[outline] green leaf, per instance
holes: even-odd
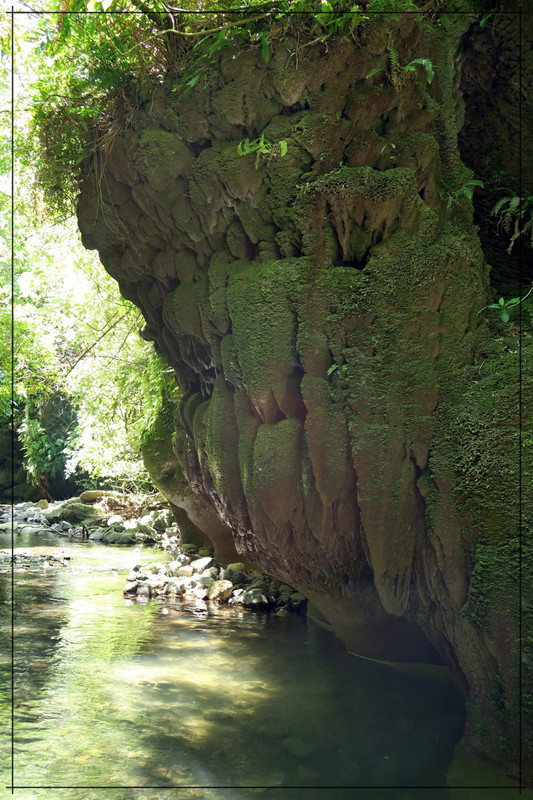
[[[484,188],[484,183],[482,180],[476,179],[472,179],[468,181],[467,181],[465,185],[470,186],[478,186],[482,188]]]
[[[500,313],[500,317],[503,322],[508,322],[510,317],[510,316],[507,310],[502,310]]]
[[[483,15],[480,21],[480,27],[484,27],[487,23],[490,18],[497,9],[498,8],[493,8],[493,9]]]
[[[505,305],[505,301],[503,297],[500,297],[499,302],[498,300],[499,305],[503,307]]]
[[[501,210],[503,206],[507,205],[510,199],[509,197],[503,197],[495,204],[490,212],[491,215],[496,215]]]
[[[285,140],[281,140],[279,144],[280,144],[280,154],[282,158],[287,153],[288,147],[287,143]]]
[[[382,71],[385,71],[385,68],[375,68],[369,72],[365,77],[365,79],[367,79]]]
[[[186,82],[186,87],[190,88],[194,87],[198,82],[200,79],[200,75],[196,74]]]
[[[434,76],[434,70],[432,62],[426,58],[418,58],[414,59],[402,68],[410,71],[414,70],[414,65],[419,64],[425,68],[427,72],[427,82],[431,83]]]
[[[327,371],[327,374],[328,376],[332,374],[334,371],[338,369],[338,364],[334,363]]]

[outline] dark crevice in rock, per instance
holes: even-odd
[[[207,139],[199,139],[195,141],[187,141],[187,147],[195,157],[198,157],[203,150],[209,149],[212,145],[211,140]]]
[[[387,130],[390,120],[390,114],[382,114],[379,119],[378,123],[375,130],[378,136],[382,137],[386,134]]]

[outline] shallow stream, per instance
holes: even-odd
[[[15,548],[40,552],[64,551],[71,558],[68,567],[15,570],[14,595],[15,712],[14,785],[14,795],[6,788],[6,796],[22,800],[83,800],[244,799],[262,795],[283,800],[381,800],[466,800],[472,798],[495,800],[515,794],[507,789],[452,789],[445,786],[508,786],[513,784],[470,757],[453,752],[464,726],[464,704],[444,667],[413,668],[412,674],[348,655],[336,638],[300,615],[255,614],[219,605],[151,602],[143,604],[123,599],[121,590],[128,570],[136,563],[171,560],[163,551],[70,542],[52,535],[16,535]],[[11,570],[1,575],[3,680],[0,698],[4,721],[2,787],[11,784],[11,689],[9,651],[11,639]],[[0,533],[0,548],[10,548],[10,536]]]

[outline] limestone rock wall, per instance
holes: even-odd
[[[472,564],[462,538],[469,519],[454,503],[454,468],[440,426],[449,424],[471,379],[470,366],[490,344],[478,310],[486,303],[487,271],[467,203],[448,204],[438,196],[442,183],[457,189],[472,175],[460,162],[456,139],[463,115],[454,53],[465,23],[450,21],[447,29],[406,16],[373,26],[361,44],[344,38],[330,48],[277,42],[267,64],[256,51],[220,53],[219,74],[178,101],[163,88],[129,114],[128,125],[96,159],[79,199],[78,215],[84,246],[98,249],[102,263],[146,317],[145,335],[174,368],[184,394],[175,423],[172,457],[180,466],[173,502],[186,509],[191,496],[220,523],[215,543],[220,552],[235,547],[241,556],[306,593],[351,649],[366,656],[394,659],[444,659],[465,691],[490,714],[487,687],[504,663],[502,646],[460,614],[468,596]],[[517,749],[502,757],[491,738],[474,746],[513,770]],[[238,143],[261,136],[273,146],[269,153],[238,154]],[[435,77],[429,85],[424,68],[400,69],[421,56],[435,64]],[[504,691],[510,691],[514,668],[507,664],[500,675]],[[398,53],[399,70],[391,71],[390,47]],[[368,79],[364,76],[380,65],[386,70]],[[505,736],[505,721],[497,720],[499,735]]]

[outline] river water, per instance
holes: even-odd
[[[336,638],[300,615],[255,614],[217,605],[151,602],[143,604],[123,599],[121,590],[128,570],[137,562],[168,561],[169,555],[143,547],[140,553],[129,549],[18,534],[15,548],[50,553],[59,549],[71,556],[68,567],[14,572],[14,786],[5,796],[23,800],[171,800],[185,798],[226,800],[254,798],[258,795],[283,800],[427,800],[497,800],[515,793],[506,789],[455,789],[446,786],[512,786],[509,781],[456,749],[464,724],[464,704],[443,666],[416,667],[406,672],[349,655]],[[9,649],[11,642],[11,571],[1,574],[3,679],[0,698],[4,727],[0,794],[11,782],[11,689]],[[10,548],[9,536],[0,533],[0,548]]]

